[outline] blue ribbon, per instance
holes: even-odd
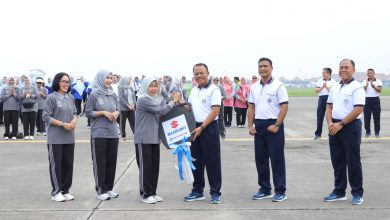
[[[186,145],[187,137],[183,137],[182,142],[179,144],[172,144],[169,146],[176,147],[176,148],[173,152],[173,154],[178,156],[178,162],[180,179],[183,180],[184,180],[183,173],[183,167],[182,169],[183,163],[182,165],[183,156],[186,157],[186,158],[189,163],[192,170],[194,170],[196,169],[192,162],[192,159],[190,150]]]

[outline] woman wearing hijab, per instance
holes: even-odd
[[[226,131],[224,123],[224,114],[223,109],[224,111],[223,101],[226,97],[226,95],[225,91],[223,87],[220,83],[220,78],[216,77],[213,78],[213,83],[220,89],[221,95],[221,103],[220,112],[218,116],[219,133],[221,137],[222,140],[224,140],[226,136]]]
[[[87,117],[91,118],[91,148],[93,163],[93,168],[95,180],[95,188],[98,194],[97,198],[103,201],[118,197],[119,193],[113,191],[116,168],[118,148],[119,139],[118,136],[118,130],[116,120],[119,115],[119,105],[117,96],[113,91],[111,86],[112,82],[112,73],[107,70],[102,70],[94,77],[93,89],[91,94],[87,101],[86,110]]]
[[[137,163],[140,170],[139,174],[141,202],[152,204],[157,202],[161,202],[164,200],[159,196],[157,196],[156,192],[158,181],[160,157],[160,140],[158,131],[159,123],[159,116],[166,114],[173,108],[174,104],[180,102],[180,94],[173,92],[171,96],[171,101],[167,104],[162,96],[159,92],[159,86],[156,78],[148,77],[142,81],[140,90],[138,94],[135,123],[135,139]]]
[[[229,77],[225,76],[224,79],[223,83],[223,87],[225,91],[226,97],[223,101],[224,111],[224,122],[226,127],[231,127],[232,118],[233,112],[234,99],[234,95],[235,91],[234,91],[232,83]]]
[[[38,109],[38,105],[37,101],[39,97],[38,96],[38,92],[36,88],[37,87],[32,86],[28,77],[26,77],[24,81],[24,86],[20,91],[21,106],[21,110],[23,117],[23,118],[24,140],[33,140],[34,138],[34,133],[37,114]],[[35,102],[31,107],[29,106],[24,105],[23,103],[26,99],[30,99],[30,100]]]
[[[235,101],[234,106],[236,110],[236,119],[237,125],[239,128],[243,128],[245,127],[245,123],[248,105],[247,104],[247,98],[249,91],[246,80],[243,76],[240,80],[240,84],[235,97],[236,98]]]
[[[52,187],[52,200],[58,202],[73,200],[75,198],[68,192],[72,184],[73,170],[75,139],[74,131],[77,123],[76,110],[73,97],[70,93],[70,78],[68,74],[62,72],[57,74],[54,78],[52,86],[53,92],[47,96],[45,103],[42,117],[45,122],[48,136],[47,135],[48,156],[50,164],[50,176]]]
[[[135,113],[135,105],[136,99],[135,92],[131,86],[132,78],[124,75],[120,80],[118,86],[119,106],[121,114],[121,131],[122,139],[125,140],[126,138],[126,120],[128,120],[132,131],[134,135]]]
[[[44,105],[45,100],[48,94],[48,90],[43,86],[43,78],[39,77],[37,77],[36,82],[36,86],[38,93],[38,109],[36,121],[37,133],[37,135],[41,135],[46,136],[45,124],[42,118],[43,113]]]
[[[2,89],[1,94],[1,98],[3,102],[3,110],[4,118],[5,130],[4,139],[7,140],[12,137],[12,140],[16,140],[17,135],[18,131],[18,120],[20,104],[19,103],[19,88],[15,85],[15,81],[13,77],[8,78],[8,82],[6,87]],[[12,133],[10,133],[10,126],[12,123]]]

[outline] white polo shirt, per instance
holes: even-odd
[[[329,95],[329,91],[325,88],[323,88],[318,94],[318,96],[322,96]],[[330,88],[331,88],[334,83],[336,83],[336,81],[335,80],[331,78],[331,79],[326,81],[327,87]],[[317,89],[318,88],[321,88],[323,86],[324,80],[325,79],[319,79],[316,84]]]
[[[366,90],[365,91],[366,97],[379,97],[380,93],[379,93],[376,91],[375,90],[371,85],[371,83],[369,83]],[[382,87],[383,85],[382,86],[382,81],[379,79],[374,79],[373,84],[377,87]],[[367,81],[368,80],[364,80],[362,83],[362,86],[365,86]]]
[[[269,82],[263,84],[261,80],[252,85],[250,92],[248,96],[248,102],[255,105],[255,119],[277,119],[280,112],[280,104],[288,104],[288,94],[285,85],[278,80],[277,80],[272,77]]]
[[[332,116],[333,119],[342,120],[352,111],[355,106],[365,106],[365,92],[362,84],[357,81],[353,79],[349,83],[343,84],[341,81],[333,85],[328,98],[327,103],[333,105]],[[361,116],[360,114],[357,118],[359,119]]]
[[[206,87],[200,87],[202,88],[196,87],[192,88],[188,101],[192,106],[192,109],[197,123],[201,123],[206,120],[206,119],[211,112],[213,106],[221,106],[221,100],[222,98],[221,93],[219,87],[218,87],[209,81],[205,86]],[[218,116],[217,115],[214,120],[218,120]]]

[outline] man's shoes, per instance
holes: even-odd
[[[252,199],[255,200],[259,200],[271,198],[274,196],[270,193],[260,192],[257,192],[256,194],[252,196]]]
[[[287,199],[287,196],[284,194],[276,194],[272,197],[272,201],[275,202],[281,202]]]
[[[112,191],[108,191],[107,194],[108,194],[110,198],[117,198],[119,195],[119,193]]]
[[[63,194],[64,198],[65,196],[66,201],[74,200],[74,196],[70,195],[72,194],[66,193],[68,194]]]
[[[50,198],[52,199],[50,200],[58,202],[62,202],[66,201],[66,199],[62,194],[60,191],[59,193],[58,193]]]
[[[156,201],[157,202],[163,202],[163,198],[157,195],[154,195],[153,197]]]
[[[346,199],[348,198],[344,195],[345,196],[340,196],[334,193],[329,194],[328,196],[324,197],[324,201],[327,202],[342,201],[348,200]]]
[[[157,202],[155,198],[152,196],[150,196],[146,198],[141,197],[141,202],[143,202],[149,204],[155,204]]]
[[[363,200],[362,196],[355,195],[354,197],[353,195],[352,201],[352,205],[360,205],[364,202],[364,198]]]
[[[210,203],[213,204],[220,204],[221,203],[220,196],[218,195],[211,195],[211,199]]]
[[[99,195],[98,194],[97,198],[102,201],[110,200],[110,197],[108,193],[104,193]]]
[[[314,140],[317,140],[321,138],[321,136],[316,135],[314,138]]]
[[[203,200],[205,199],[205,195],[204,197],[203,193],[199,193],[193,192],[191,193],[185,197],[184,196],[184,200],[188,202],[197,201]]]

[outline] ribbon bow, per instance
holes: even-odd
[[[171,144],[170,146],[175,149],[172,154],[177,155],[178,157],[178,163],[180,179],[183,180],[184,180],[183,173],[183,157],[185,157],[188,162],[191,169],[194,170],[196,169],[192,162],[191,152],[190,151],[187,145],[187,137],[184,136],[181,143],[179,144]]]

